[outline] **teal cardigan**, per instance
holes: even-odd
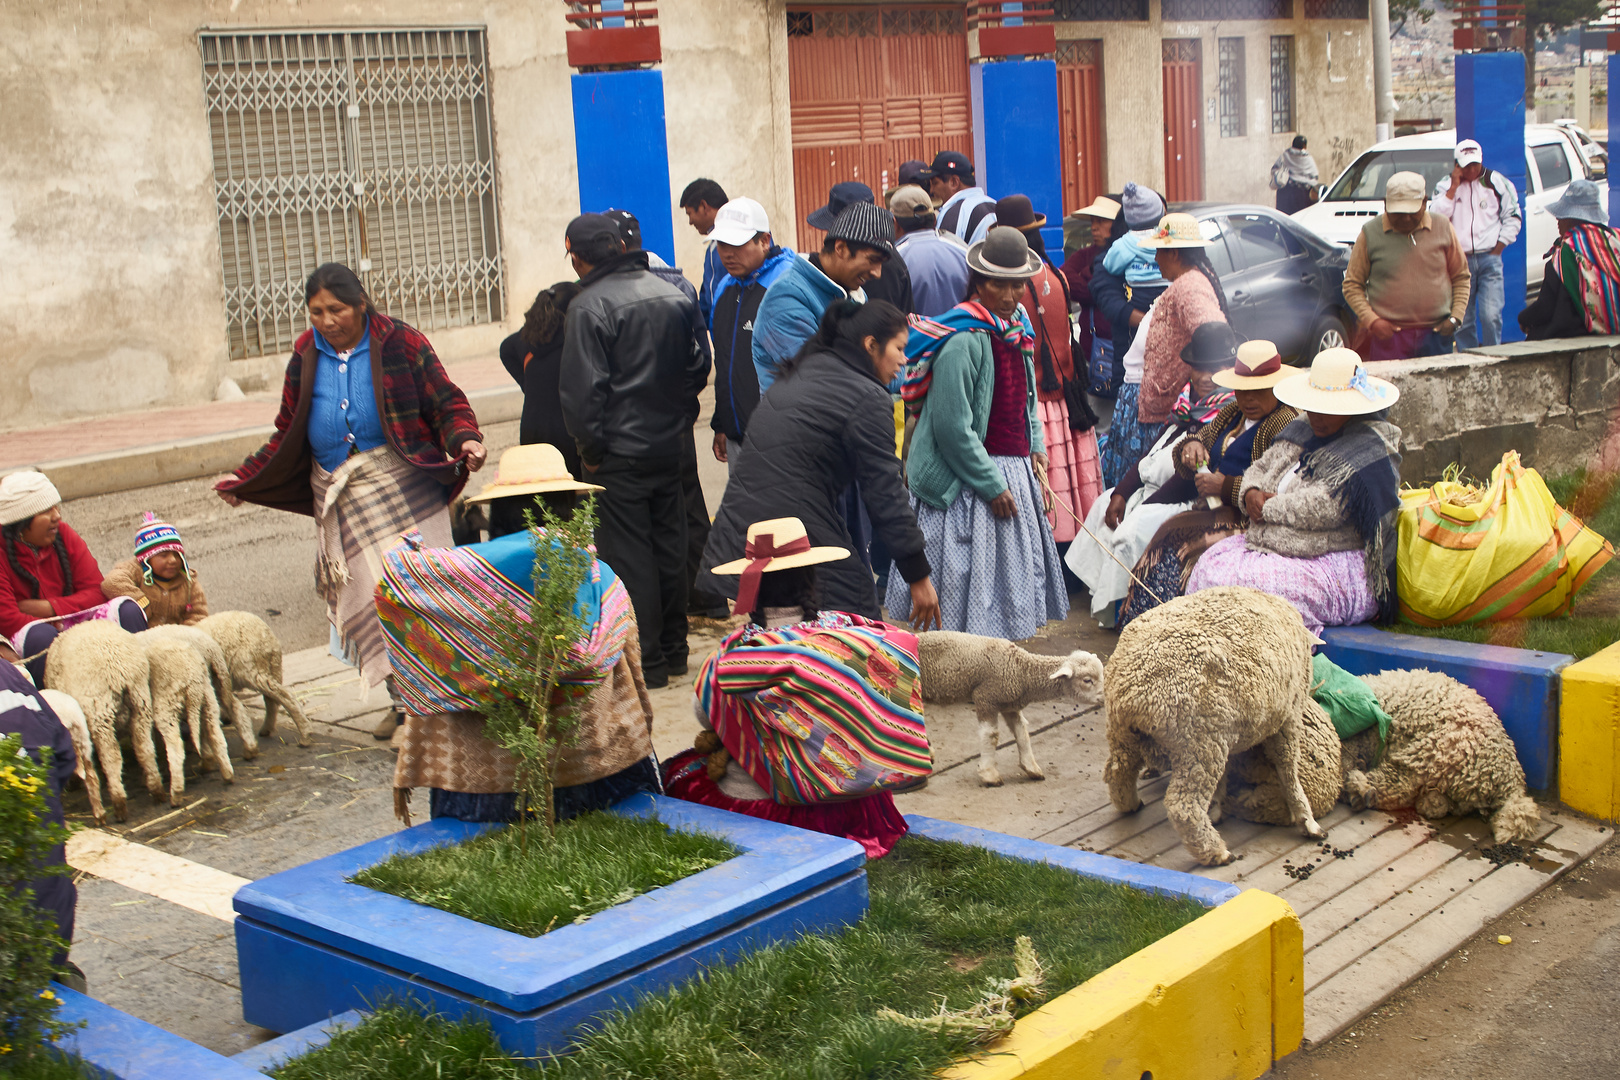
[[[994,385],[994,363],[989,333],[981,331],[961,331],[950,337],[940,349],[932,367],[932,381],[914,432],[906,466],[909,488],[918,499],[939,509],[946,509],[958,498],[964,483],[987,503],[1008,489],[1006,482],[984,447]],[[1036,412],[1035,378],[1032,363],[1026,358],[1026,403],[1032,453],[1045,453],[1042,427]]]

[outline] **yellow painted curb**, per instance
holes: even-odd
[[[1559,787],[1561,800],[1574,809],[1601,819],[1620,820],[1620,644],[1616,644],[1562,670],[1559,736]]]
[[[1289,904],[1270,894],[1250,889],[1019,1020],[1012,1034],[981,1060],[958,1065],[944,1075],[959,1080],[1006,1080],[1010,1078],[1138,1080],[1147,1075],[1168,1080],[1251,1080],[1269,1071],[1275,1061],[1297,1049],[1303,1037],[1303,944],[1301,926]]]

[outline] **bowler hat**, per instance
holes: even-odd
[[[996,225],[989,230],[985,239],[969,247],[966,260],[970,269],[988,278],[1003,279],[1026,279],[1037,273],[1043,264],[1040,256],[1030,249],[1027,239],[1021,231],[1010,226]]]
[[[1035,213],[1028,195],[1014,194],[1002,198],[996,201],[994,210],[996,223],[1026,232],[1030,230],[1043,227],[1047,220],[1045,215]]]

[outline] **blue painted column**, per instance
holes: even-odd
[[[1062,252],[1061,147],[1055,60],[1008,60],[970,65],[970,76],[976,173],[982,187],[995,199],[1014,194],[1028,195],[1036,212],[1046,216],[1048,225],[1041,231],[1049,252]]]
[[[1606,146],[1611,146],[1616,144],[1615,134],[1620,134],[1620,84],[1615,79],[1620,76],[1620,54],[1611,54],[1607,61],[1609,78],[1607,100],[1608,130],[1610,134]],[[1620,223],[1620,200],[1610,197],[1608,203],[1609,221],[1612,227]]]
[[[644,246],[674,266],[673,226],[663,84],[660,70],[627,70],[571,75],[580,208],[582,212],[599,212],[612,208],[630,210],[640,221]]]
[[[1516,51],[1492,53],[1458,53],[1455,59],[1455,91],[1458,140],[1473,138],[1481,144],[1485,165],[1512,181],[1519,194],[1520,212],[1524,225],[1517,240],[1503,251],[1504,302],[1502,335],[1504,343],[1524,339],[1516,318],[1526,303],[1528,215],[1523,204],[1528,182],[1526,172],[1524,84],[1525,72],[1523,55]]]

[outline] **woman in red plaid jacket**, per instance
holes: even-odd
[[[304,288],[312,327],[298,339],[287,368],[281,407],[271,439],[215,488],[233,506],[246,502],[313,516],[317,524],[316,586],[327,603],[335,647],[361,672],[362,694],[387,679],[391,671],[373,601],[381,555],[404,532],[418,529],[429,547],[453,547],[448,506],[487,457],[475,416],[463,392],[450,381],[427,339],[414,328],[377,312],[352,269],[329,262],[312,273]],[[379,739],[391,737],[403,714],[395,698],[395,708],[374,732]]]

